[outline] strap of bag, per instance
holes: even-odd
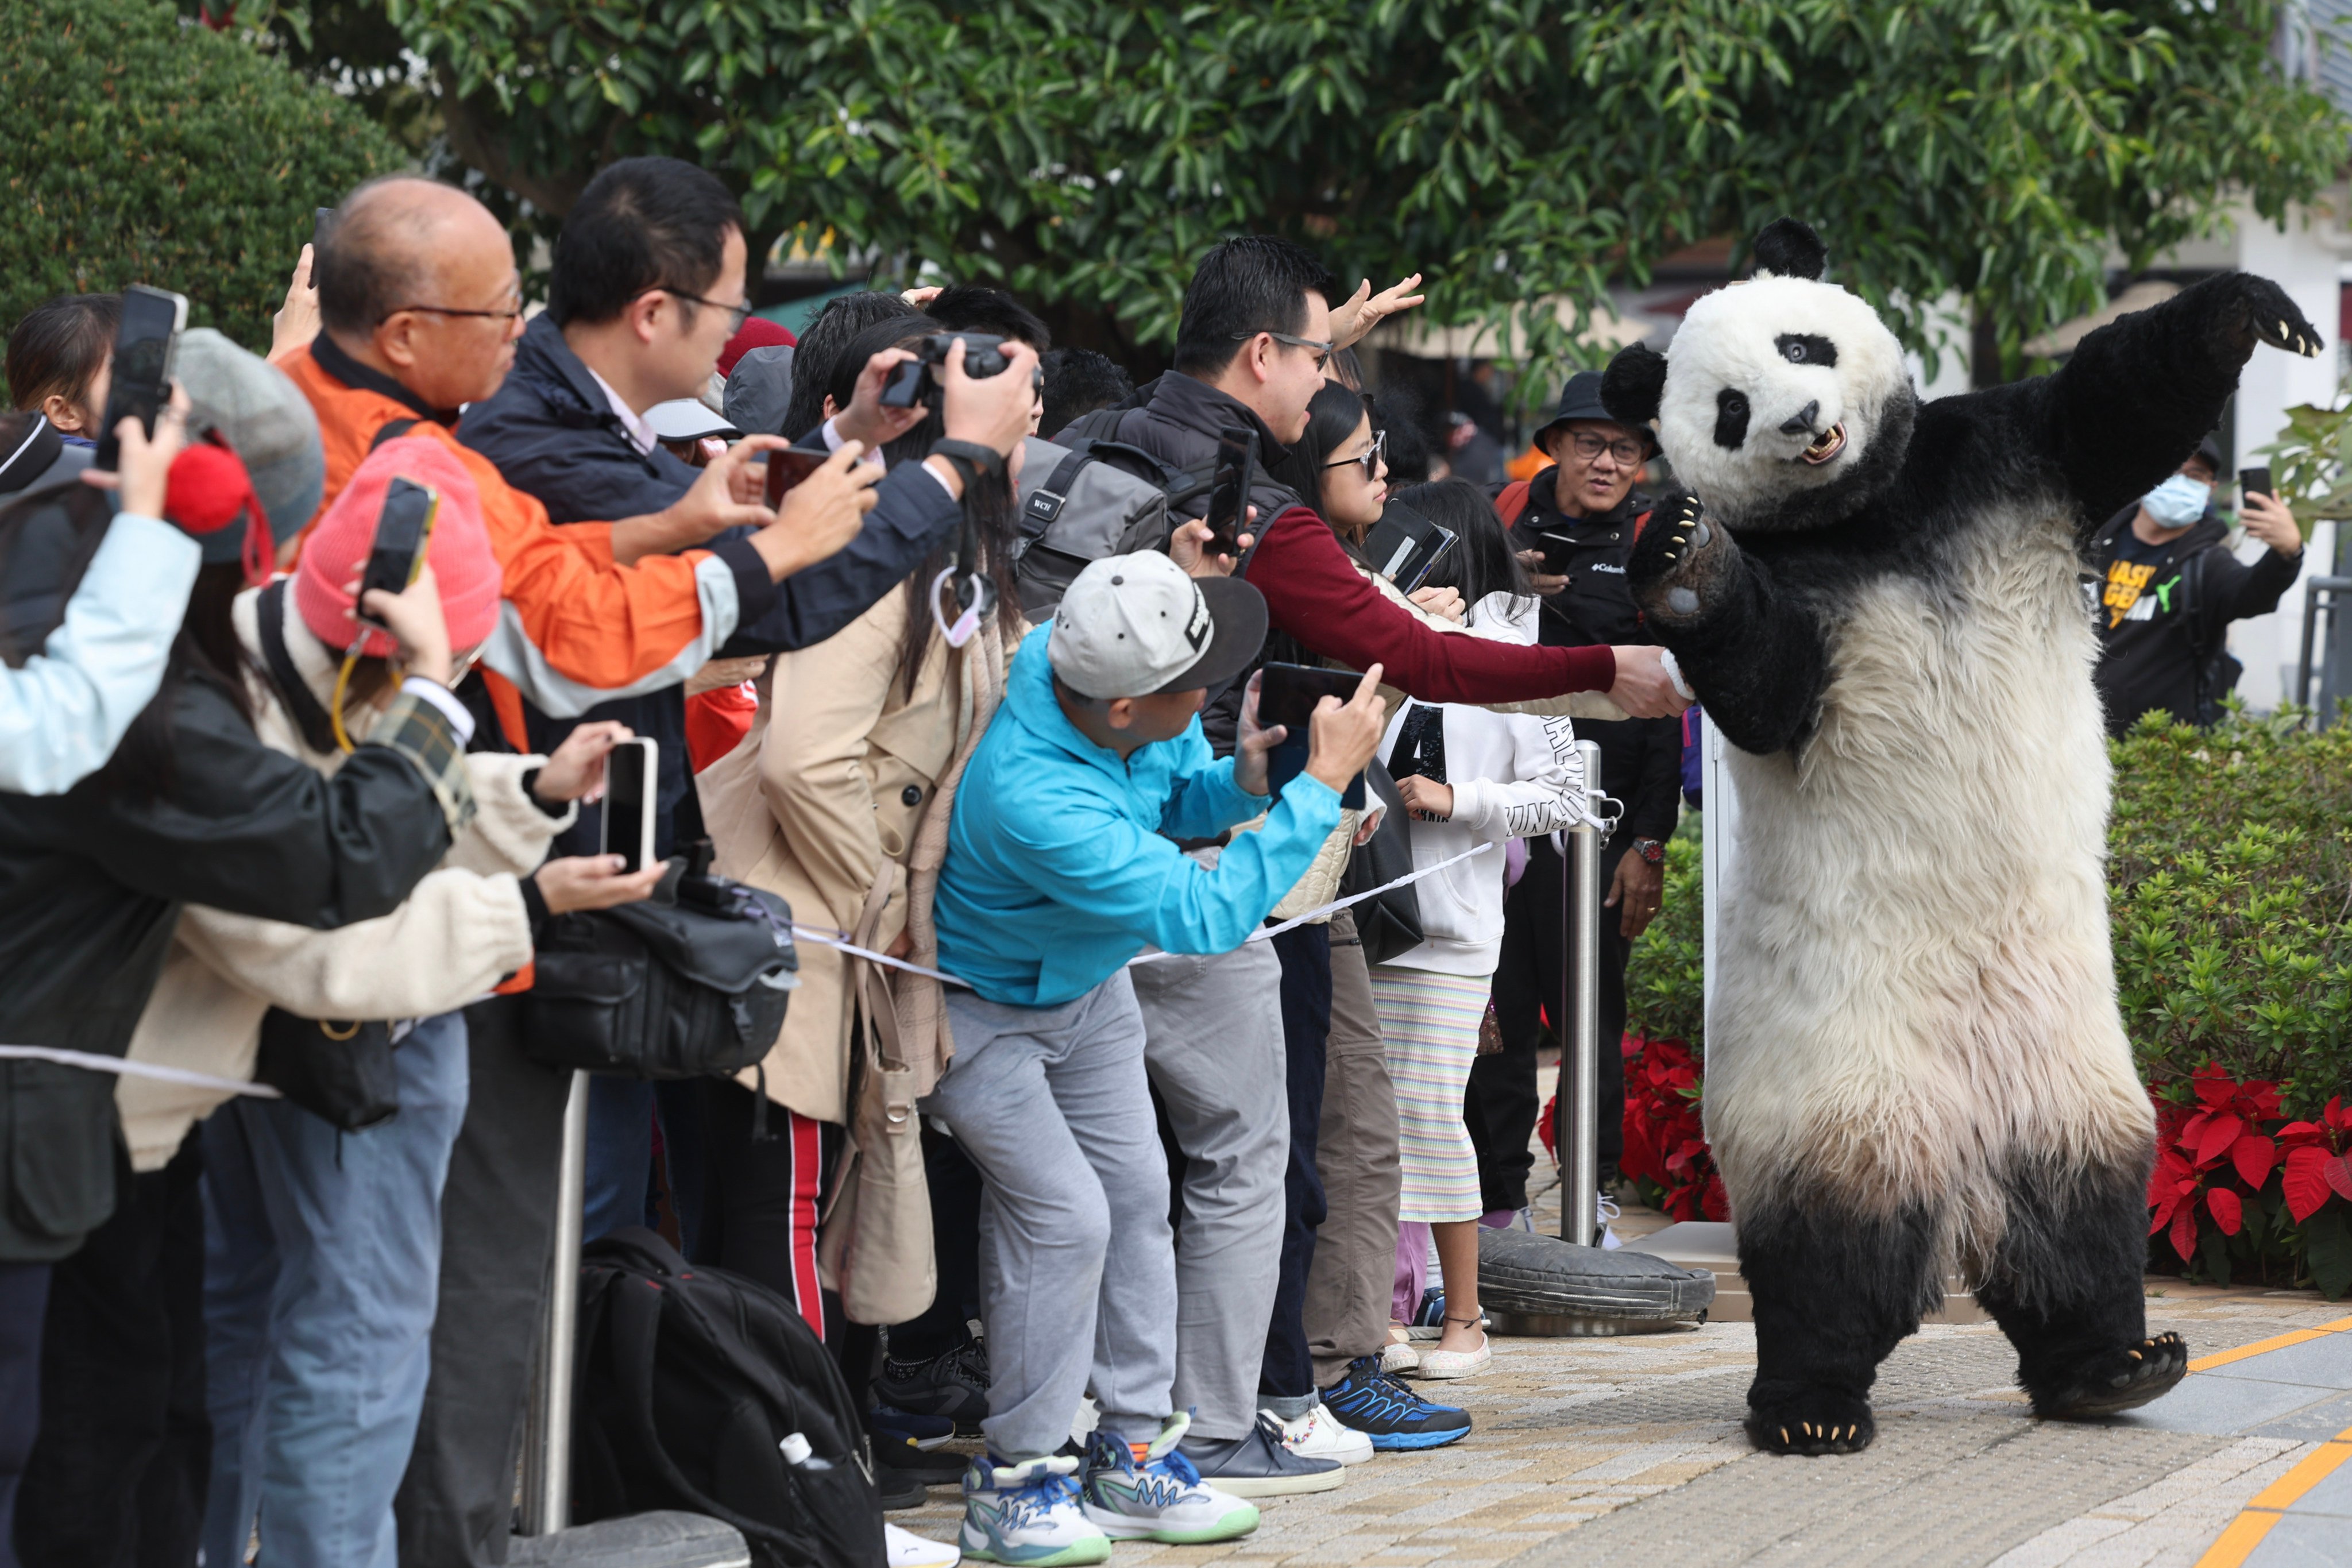
[[[1528,506],[1530,494],[1530,481],[1522,479],[1510,482],[1499,492],[1495,502],[1496,510],[1506,528],[1515,524]]]
[[[1064,456],[1041,489],[1033,493],[1024,505],[1019,548],[1024,549],[1047,531],[1057,519],[1083,468],[1093,459],[1087,452],[1074,451]]]
[[[397,418],[387,422],[380,428],[371,441],[370,448],[371,453],[389,441],[402,437],[422,421],[415,418]]]
[[[333,753],[339,750],[330,715],[301,679],[291,659],[284,636],[285,601],[289,579],[281,578],[263,587],[257,600],[257,619],[262,650],[273,683],[308,744],[314,752]]]

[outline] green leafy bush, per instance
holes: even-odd
[[[236,37],[183,23],[169,5],[133,0],[11,0],[0,8],[0,101],[10,108],[8,133],[0,153],[0,325],[11,325],[31,306],[56,292],[109,290],[139,280],[188,295],[191,324],[213,324],[252,348],[267,349],[272,315],[318,205],[331,205],[354,183],[402,162],[394,142],[360,111]]]
[[[1667,844],[1660,911],[1632,949],[1627,970],[1628,1032],[1653,1039],[1685,1041],[1696,1056],[1703,1050],[1705,1035],[1701,815],[1689,811]]]

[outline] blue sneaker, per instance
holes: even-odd
[[[1009,1466],[985,1455],[973,1460],[963,1479],[965,1512],[959,1545],[968,1559],[1031,1568],[1050,1568],[1102,1563],[1110,1556],[1111,1540],[1080,1510],[1076,1476],[1079,1462],[1067,1457],[1051,1456]]]
[[[1466,1436],[1472,1428],[1471,1417],[1462,1409],[1436,1405],[1419,1397],[1396,1378],[1381,1372],[1378,1356],[1363,1356],[1350,1363],[1345,1378],[1319,1394],[1325,1408],[1339,1422],[1369,1436],[1375,1450],[1421,1450],[1447,1445]]]
[[[1086,1518],[1109,1537],[1196,1545],[1228,1540],[1255,1531],[1260,1521],[1256,1506],[1206,1484],[1178,1446],[1190,1426],[1188,1413],[1173,1413],[1139,1458],[1127,1441],[1098,1430],[1088,1436],[1080,1501]]]

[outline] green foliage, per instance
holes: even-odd
[[[182,24],[168,5],[132,0],[12,0],[0,9],[0,102],[10,106],[10,132],[0,158],[0,194],[8,219],[0,231],[0,321],[12,324],[29,307],[55,292],[105,290],[140,280],[188,294],[191,324],[214,324],[247,345],[263,349],[292,263],[310,232],[311,212],[370,174],[398,163],[397,150],[366,117],[237,39]]]
[[[1660,911],[1630,951],[1627,972],[1628,1031],[1651,1038],[1685,1041],[1696,1056],[1703,1052],[1705,1036],[1701,814],[1687,811],[1667,844]]]
[[[2270,460],[2279,495],[2294,511],[2305,538],[2309,539],[2311,521],[2320,519],[2352,520],[2352,399],[2344,409],[2330,409],[2305,404],[2287,410],[2288,423],[2275,442],[2257,454]]]
[[[2315,1117],[2331,1096],[2352,1091],[2352,723],[2313,731],[2292,710],[2273,720],[2234,715],[2208,733],[2148,716],[2114,748],[2116,786],[2109,835],[2111,912],[2119,1003],[2143,1078],[2160,1090],[2211,1061],[2236,1079],[2276,1081],[2288,1117]]]
[[[1433,321],[1497,321],[1528,300],[1563,293],[1588,305],[1681,247],[1793,211],[1824,228],[1837,270],[1924,348],[1936,298],[1956,288],[1999,324],[2005,346],[2103,300],[2104,256],[2116,245],[2134,266],[2211,226],[2238,193],[2273,220],[2335,176],[2347,125],[2322,96],[2281,79],[2268,60],[2277,0],[2207,7],[2149,0],[1618,0],[1564,7],[1543,0],[1265,0],[1256,5],[1153,7],[1057,0],[383,0],[456,100],[452,135],[478,167],[555,203],[604,159],[655,150],[704,161],[744,191],[756,231],[836,237],[835,259],[901,277],[925,260],[952,278],[1003,280],[1111,350],[1171,342],[1185,279],[1202,247],[1237,230],[1275,230],[1316,245],[1348,279],[1426,271]],[[1536,311],[1532,353],[1567,353],[1565,336]]]

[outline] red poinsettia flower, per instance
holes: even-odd
[[[2333,1194],[2352,1202],[2352,1155],[2346,1152],[2352,1144],[2352,1111],[2347,1111],[2341,1095],[2329,1100],[2319,1123],[2295,1121],[2278,1129],[2278,1142],[2287,1146],[2281,1183],[2288,1211],[2297,1224],[2305,1221],[2326,1205]]]

